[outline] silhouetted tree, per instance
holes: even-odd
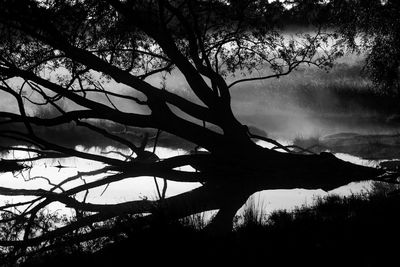
[[[3,211],[19,207],[29,207],[3,220],[24,226],[23,234],[11,240],[1,240],[0,245],[15,247],[17,253],[23,253],[26,248],[41,245],[41,249],[50,249],[54,242],[80,242],[106,236],[112,231],[97,223],[125,214],[148,214],[140,218],[144,224],[155,218],[176,219],[204,211],[218,209],[218,213],[208,227],[208,231],[225,232],[232,228],[232,219],[237,211],[253,193],[266,189],[317,188],[329,190],[351,182],[370,179],[383,180],[383,170],[355,165],[338,159],[329,153],[313,154],[295,147],[286,147],[271,139],[252,134],[247,126],[241,124],[232,112],[230,89],[238,84],[288,75],[302,63],[328,69],[341,51],[327,45],[332,35],[317,29],[314,35],[306,34],[290,40],[274,28],[270,7],[277,11],[281,8],[264,1],[142,0],[30,1],[2,0],[0,11],[0,89],[14,98],[19,111],[0,111],[1,138],[9,143],[2,142],[2,149],[10,151],[26,151],[27,158],[10,159],[6,161],[27,163],[46,158],[75,157],[104,163],[104,167],[94,171],[80,172],[58,184],[51,183],[52,177],[47,177],[51,189],[17,189],[0,187],[0,194],[13,197],[22,195],[35,197],[30,201],[2,206]],[[138,176],[160,177],[166,180],[181,182],[202,182],[202,187],[166,199],[161,193],[160,200],[151,201],[146,199],[115,204],[94,204],[79,196],[94,188]],[[72,123],[121,145],[131,152],[122,159],[82,151],[44,138],[42,128],[49,128]],[[177,136],[209,152],[189,154],[160,159],[151,151],[147,151],[149,137],[145,134],[141,140],[132,140],[114,132],[97,121],[106,121],[129,127],[150,128]],[[77,219],[48,232],[38,233],[33,230],[37,213],[53,202],[60,202],[78,211]],[[183,95],[163,84],[158,86],[148,82],[150,76],[168,73],[173,70],[180,72],[186,80],[190,93]],[[48,116],[31,115],[31,106],[52,106],[59,114]],[[261,139],[274,145],[272,149],[263,148],[255,143],[254,139]],[[128,112],[118,107],[118,100],[137,107]],[[124,94],[114,88],[117,83],[124,85],[134,92]],[[267,72],[264,76],[241,76],[262,68]],[[178,168],[190,165],[197,171],[183,171]],[[69,186],[82,178],[82,185]],[[65,238],[72,232],[77,233],[72,239]],[[70,105],[63,106],[61,100],[69,101]],[[106,101],[99,101],[97,95],[102,95]],[[103,177],[96,180],[90,178],[99,175]]]

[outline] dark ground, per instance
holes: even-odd
[[[241,226],[228,236],[212,236],[187,225],[175,224],[155,226],[131,233],[128,239],[108,246],[104,249],[93,254],[58,255],[50,257],[42,257],[37,261],[22,266],[143,266],[142,264],[153,266],[215,266],[356,266],[397,266],[400,246],[399,215],[400,193],[389,193],[385,191],[373,195],[353,196],[344,198],[333,196],[317,201],[316,206],[299,208],[292,212],[278,211],[270,215],[266,223],[252,217],[250,212]]]

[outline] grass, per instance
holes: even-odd
[[[328,150],[334,153],[344,153],[365,159],[375,160],[390,159],[394,159],[400,157],[400,139],[398,134],[393,134],[379,135],[369,134],[361,135],[349,133],[343,133],[335,135],[329,135],[321,138],[313,136],[304,138],[305,137],[297,137],[292,141],[294,145],[310,150],[317,153]]]
[[[239,210],[237,214],[234,219],[233,229],[236,230],[243,228],[255,228],[262,227],[266,221],[268,216],[265,211],[265,206],[263,202],[261,202],[260,198],[256,199],[256,198],[253,194],[247,201],[243,207],[243,209]]]
[[[398,97],[394,97],[386,92],[376,87],[363,73],[362,69],[363,67],[362,62],[352,62],[350,63],[337,63],[328,73],[318,69],[309,67],[302,67],[289,75],[277,79],[273,79],[260,82],[246,83],[237,86],[232,89],[233,101],[236,99],[252,101],[264,101],[265,104],[275,106],[279,108],[292,108],[297,107],[306,112],[327,113],[333,112],[354,113],[362,112],[375,113],[382,113],[384,116],[398,113]]]
[[[259,211],[260,203],[251,200],[242,214],[242,221],[231,234],[224,236],[212,236],[204,232],[205,220],[210,218],[202,213],[176,223],[164,224],[132,231],[127,239],[116,242],[93,254],[80,254],[74,257],[67,255],[57,257],[46,265],[41,261],[38,266],[51,266],[63,263],[67,266],[74,264],[96,266],[126,266],[127,261],[131,266],[144,260],[146,264],[181,265],[210,265],[221,264],[221,266],[256,266],[260,265],[281,266],[385,266],[397,258],[400,236],[398,229],[400,222],[399,209],[400,199],[399,188],[376,183],[373,192],[343,197],[333,195],[323,198],[318,198],[313,205],[300,207],[292,211],[280,210],[267,215]]]
[[[321,137],[314,136],[310,136],[312,137],[305,138],[298,136],[293,141],[293,145],[315,152],[320,152],[325,150],[325,146],[321,143],[320,138]]]
[[[84,127],[77,126],[73,123],[66,124],[50,127],[42,127],[33,125],[35,132],[44,139],[56,144],[72,148],[80,145],[86,149],[95,148],[104,149],[110,146],[118,148],[127,148],[124,145],[103,136],[99,133],[94,132]],[[109,132],[121,137],[137,145],[140,144],[145,132],[151,137],[156,135],[156,129],[142,129],[130,127],[129,131],[125,132],[124,127],[119,124],[96,120],[91,120],[90,123]],[[180,138],[164,132],[160,136],[158,144],[164,147],[186,149],[191,149],[195,146],[187,141]],[[2,138],[0,141],[0,146],[21,145],[25,145],[25,143],[19,140],[15,140],[6,138]],[[16,130],[24,132],[24,126],[21,124],[8,124],[6,125],[0,125],[0,130]],[[148,145],[152,145],[152,141],[149,141]],[[0,149],[0,153],[6,153],[3,151]]]

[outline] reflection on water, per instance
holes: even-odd
[[[95,170],[100,168],[105,165],[98,162],[80,159],[72,157],[64,159],[45,159],[34,162],[31,169],[18,174],[14,177],[11,173],[0,174],[0,186],[4,187],[28,189],[36,189],[40,188],[48,190],[54,187],[45,179],[48,178],[52,184],[57,184],[69,177],[76,175],[78,171],[82,172]],[[136,177],[138,178],[127,179],[107,185],[91,189],[85,201],[93,203],[116,203],[147,198],[148,199],[157,199],[157,195],[153,177]],[[166,192],[166,196],[172,196],[195,188],[201,185],[200,183],[180,183],[168,181],[168,188]],[[67,190],[75,186],[101,179],[101,175],[86,177],[84,182],[82,179],[77,179],[64,185],[62,189]],[[157,149],[157,153],[160,158],[165,158],[185,153],[180,150],[173,150],[161,147]],[[112,151],[115,148],[110,147],[101,151],[95,148],[84,151],[86,152],[96,154]],[[18,202],[28,200],[28,197],[13,197],[11,201]],[[61,204],[51,206],[51,209],[64,209]],[[14,152],[14,156],[18,158],[27,157],[22,153],[18,154]],[[10,200],[9,197],[0,196],[0,202],[2,203],[6,200]],[[85,194],[76,195],[78,200],[82,200]],[[111,154],[116,158],[122,157],[117,154]],[[162,185],[162,179],[157,179],[160,185]],[[84,150],[78,147],[77,150]],[[11,154],[4,158],[11,157]],[[64,166],[59,169],[59,165]]]
[[[36,189],[40,188],[48,190],[53,187],[45,178],[49,178],[52,184],[57,184],[69,177],[76,175],[78,171],[89,171],[101,168],[103,165],[97,162],[79,159],[73,157],[64,159],[45,159],[34,162],[31,169],[15,176],[10,173],[0,174],[0,186],[13,188]],[[255,201],[257,207],[262,208],[266,214],[277,209],[292,209],[299,206],[312,204],[316,197],[323,197],[330,193],[342,195],[347,195],[368,190],[371,186],[370,182],[362,182],[360,183],[353,183],[343,186],[332,191],[295,189],[291,190],[267,190],[253,194],[253,201]],[[118,182],[92,189],[87,196],[87,201],[93,203],[117,203],[127,201],[142,199],[158,199],[153,177],[138,177],[136,178],[126,179]],[[199,187],[201,183],[181,183],[168,181],[168,187],[166,192],[166,196],[172,196]],[[369,160],[365,160],[346,154],[337,153],[336,156],[344,160],[367,166],[375,166],[380,162]],[[156,152],[161,159],[186,153],[182,150],[174,150],[160,147]],[[101,178],[101,176],[86,177],[84,182],[82,179],[77,179],[66,184],[63,189],[68,189],[86,182],[90,182]],[[52,210],[59,210],[61,213],[70,214],[70,211],[61,204],[54,203],[49,208]],[[84,151],[95,154],[107,152],[114,150],[111,146],[106,149],[101,151],[98,149],[94,148]],[[28,200],[28,197],[13,197],[12,202],[18,202]],[[258,144],[265,147],[271,146],[261,140]],[[2,203],[10,198],[0,197],[0,202]],[[84,194],[77,195],[78,200],[83,200]],[[27,156],[22,154],[19,155],[14,153],[14,157],[22,157]],[[115,153],[109,154],[117,158],[122,157]],[[157,179],[161,187],[162,185],[162,179]],[[280,141],[284,144],[288,144],[288,142]],[[64,168],[59,168],[60,164]],[[186,170],[191,170],[188,166]],[[77,148],[83,151],[83,148]]]
[[[267,213],[279,209],[283,209],[290,210],[305,205],[309,205],[313,204],[314,200],[319,197],[323,197],[329,194],[336,194],[342,196],[366,192],[371,188],[371,181],[366,181],[364,182],[354,182],[335,189],[331,191],[327,192],[320,189],[318,190],[293,189],[289,190],[265,190],[254,194],[252,199],[248,201],[247,205],[249,205],[249,201],[254,201],[257,207],[262,208]],[[356,164],[373,167],[378,165],[380,161],[374,160],[365,160],[348,154],[336,153],[335,156],[343,160],[351,162]],[[261,141],[257,143],[264,147],[272,148],[274,145]],[[280,144],[287,145],[291,143],[284,140],[279,140]],[[246,205],[238,212],[244,211],[243,210]]]

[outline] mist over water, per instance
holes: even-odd
[[[398,133],[400,129],[400,121],[396,120],[398,112],[396,100],[389,101],[386,96],[375,90],[371,82],[361,74],[362,64],[359,58],[344,59],[328,73],[316,69],[305,67],[287,76],[276,79],[239,84],[231,89],[233,111],[242,123],[254,127],[269,136],[287,144],[291,143],[296,138],[322,137],[333,134],[347,132],[370,135],[375,134],[389,134]],[[108,186],[103,186],[91,191],[87,200],[94,203],[113,203],[141,199],[158,199],[153,177],[130,178]],[[282,190],[264,191],[256,194],[255,198],[267,212],[277,209],[288,209],[305,204],[311,204],[316,196],[323,196],[328,193],[321,190],[296,190]],[[36,161],[29,176],[47,176],[55,184],[79,171],[91,170],[101,167],[102,164],[70,158],[51,161]],[[25,181],[28,174],[20,175],[15,178],[9,173],[0,175],[0,185],[15,188],[52,188],[44,179],[38,178],[31,181]],[[200,103],[190,91],[181,74],[174,73],[166,79],[167,88],[196,102]],[[186,151],[173,149],[173,137],[167,136],[161,144],[165,146],[157,148],[157,154],[161,158],[187,153]],[[178,183],[168,182],[167,197],[201,186],[197,183]],[[330,193],[345,194],[354,193],[369,189],[370,183],[349,184]],[[116,149],[112,147],[88,147],[90,135],[82,135],[80,141],[71,145],[82,145],[81,149],[87,149],[91,152],[99,153]],[[147,111],[128,102],[113,98],[118,107],[127,112],[147,113]],[[336,154],[339,158],[365,165],[377,165],[379,161],[365,161],[347,154]],[[110,87],[114,88],[117,92],[130,93],[130,89],[110,83]],[[70,135],[70,128],[60,131],[58,137]],[[106,103],[108,102],[93,94],[90,98]],[[161,80],[157,77],[150,81],[156,86]],[[41,115],[46,116],[54,116],[50,109]],[[0,98],[0,104],[4,106],[9,99]],[[60,170],[55,167],[59,163],[68,167]],[[68,186],[79,185],[83,182],[78,180]],[[22,197],[13,199],[14,202],[21,201]],[[56,205],[52,209],[64,208]],[[67,109],[70,104],[65,102]],[[158,179],[161,187],[162,180]]]
[[[233,109],[242,122],[259,127],[273,137],[281,139],[287,139],[317,137],[344,132],[350,132],[362,134],[381,134],[396,133],[400,128],[400,122],[396,120],[396,116],[399,112],[397,100],[383,94],[375,89],[373,84],[362,74],[362,62],[357,61],[352,63],[344,63],[336,65],[329,74],[317,69],[305,67],[287,76],[276,79],[240,85],[232,90]]]
[[[103,167],[103,164],[97,162],[73,158],[62,159],[40,160],[33,163],[32,168],[14,176],[10,173],[0,174],[0,187],[6,187],[20,189],[44,189],[48,190],[65,179],[75,175],[79,172],[95,170]],[[346,185],[329,192],[318,190],[293,189],[289,190],[265,190],[254,194],[247,204],[242,207],[237,213],[241,213],[245,207],[254,201],[258,208],[262,208],[264,213],[267,214],[278,209],[285,209],[289,210],[304,205],[311,205],[317,197],[323,197],[330,193],[342,195],[348,195],[354,193],[364,192],[370,189],[370,182],[363,182]],[[87,202],[98,204],[111,204],[142,199],[157,200],[158,196],[153,177],[134,177],[110,184],[91,189],[86,199]],[[167,198],[193,189],[202,185],[199,183],[181,183],[168,181],[166,194]],[[370,166],[376,166],[379,161],[368,161],[345,154],[336,154],[337,157],[355,163]],[[63,186],[64,191],[73,187],[101,179],[103,175],[98,175],[91,177],[85,177],[85,182],[81,179],[77,179]],[[157,151],[161,159],[177,155],[188,153],[183,150],[174,150],[160,147]],[[51,212],[56,211],[61,214],[71,215],[75,213],[60,203],[54,203],[48,206]],[[94,148],[86,149],[78,146],[77,150],[84,150],[89,153],[98,154],[111,151],[117,151],[112,146],[105,149]],[[22,202],[33,198],[22,196],[20,197],[13,197],[12,203]],[[271,145],[264,142],[258,142],[258,144],[264,147],[271,147]],[[84,193],[76,195],[78,200],[82,201],[84,198]],[[0,204],[10,200],[5,197],[0,197]],[[195,171],[190,167],[184,167],[180,170],[191,171]],[[161,188],[163,184],[163,180],[158,178],[157,181]],[[52,184],[49,184],[45,178],[51,179]],[[5,159],[12,155],[4,155]],[[14,155],[22,158],[24,155]],[[123,150],[117,150],[120,152],[128,152]],[[56,167],[60,165],[64,168]]]

